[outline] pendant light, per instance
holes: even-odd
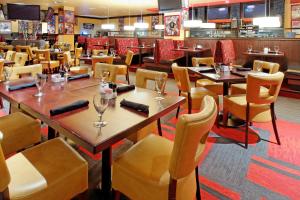
[[[102,24],[101,27],[101,29],[106,30],[114,30],[115,29],[115,25],[110,23],[109,22],[109,7],[107,7],[107,23],[106,24]]]
[[[138,29],[146,29],[150,26],[148,25],[150,24],[143,22],[142,9],[141,11],[141,19],[142,21],[140,22],[138,22],[134,23],[134,27]]]
[[[129,21],[128,25],[125,25],[124,28],[125,31],[134,31],[135,29],[135,27],[133,26],[131,26],[131,15],[130,17],[131,13],[130,6],[129,7],[128,11],[129,9]],[[128,4],[129,6],[130,4],[129,0],[128,0]]]
[[[192,7],[192,20],[187,20],[183,22],[183,26],[186,28],[197,28],[201,26],[202,22],[202,20],[194,20],[194,13],[193,4]]]
[[[261,17],[253,18],[253,25],[259,26],[261,28],[277,28],[281,27],[281,24],[280,17],[275,17],[267,16],[267,5],[269,8],[269,12],[270,10],[270,0],[268,6],[267,4],[267,0],[265,0],[265,17]]]

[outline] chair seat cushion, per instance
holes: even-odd
[[[173,146],[172,142],[162,137],[151,134],[139,142],[118,158],[113,163],[113,173],[112,180],[113,188],[126,194],[129,198],[134,199],[146,200],[147,199],[168,199],[168,190],[170,174],[169,173],[169,163]],[[185,178],[178,180],[177,189],[179,194],[184,196],[177,195],[178,199],[192,199],[195,195],[195,177],[194,172]]]
[[[4,155],[7,155],[21,150],[32,145],[41,141],[40,125],[38,121],[21,112],[16,112],[9,115],[1,117],[0,120],[0,129],[4,135],[4,139],[1,144],[1,145],[3,149]]]
[[[73,149],[64,141],[60,138],[56,138],[41,144],[33,147],[22,152],[25,157],[29,160],[42,175],[47,181],[48,187],[45,189],[28,197],[28,199],[70,199],[86,190],[88,186],[88,169],[87,162]]]
[[[203,87],[194,87],[196,88],[191,88],[192,107],[192,109],[196,109],[199,110],[202,102],[202,99],[205,97],[203,96],[209,95],[213,97],[216,101],[218,104],[218,95],[213,92]],[[181,95],[185,97],[188,97],[188,94],[184,92],[182,92]],[[186,109],[188,106],[188,101],[186,101],[184,105]]]
[[[247,104],[246,95],[240,94],[242,95],[237,95],[225,96],[223,99],[223,103],[224,109],[228,110],[231,113],[235,116],[241,119],[246,120],[246,108]],[[257,122],[268,122],[271,120],[270,105],[264,104],[259,105],[257,104],[252,104],[251,102],[250,107],[250,121]]]
[[[22,153],[18,153],[11,157],[6,160],[6,161],[11,178],[11,180],[8,187],[9,189],[9,193],[10,199],[20,199],[30,195],[38,192],[46,188],[47,188],[47,182],[46,180],[40,173],[26,158]]]
[[[232,84],[231,87],[231,95],[240,94],[246,94],[246,92],[247,84],[243,83],[239,83],[241,84]],[[265,87],[260,87],[260,94],[261,96],[265,96],[269,94],[269,89]]]

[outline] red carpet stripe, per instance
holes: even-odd
[[[300,191],[299,187],[300,185],[300,181],[284,175],[280,174],[256,164],[250,164],[249,169],[247,174],[247,178],[254,183],[264,187],[274,192],[279,193],[288,197],[292,199],[299,199],[300,195]]]
[[[286,167],[287,166],[283,166],[277,163],[273,162],[269,160],[267,160],[261,157],[254,155],[253,157],[252,155],[252,160],[255,160],[259,162],[263,163],[270,166],[281,170],[289,173],[292,174],[296,175],[300,177],[300,171]]]

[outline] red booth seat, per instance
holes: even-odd
[[[126,47],[133,46],[138,46],[139,44],[139,43],[137,38],[116,38],[115,41],[115,48],[117,52],[118,55],[122,56],[126,56],[128,48]],[[129,49],[135,53],[133,54],[137,54],[140,51],[137,49]]]
[[[86,39],[87,43],[87,48],[88,50],[99,49],[103,49],[103,46],[100,45],[106,45],[104,44],[109,42],[109,38],[107,37],[100,37],[98,38],[88,38]]]
[[[175,60],[176,60],[184,56],[184,53],[182,52],[174,51],[174,43],[172,39],[158,39],[157,41],[156,39],[156,44],[155,59],[155,63],[160,63],[164,64],[171,63]]]
[[[234,63],[235,63],[236,57],[233,41],[231,40],[221,40],[217,42],[215,52],[215,62],[219,63],[223,63],[229,65],[227,64]]]
[[[85,36],[78,36],[77,40],[78,44],[85,44],[86,42],[87,37]]]

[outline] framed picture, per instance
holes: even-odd
[[[151,19],[151,24],[153,31],[155,29],[155,25],[158,25],[159,23],[159,16],[152,16]]]
[[[0,21],[0,34],[10,34],[12,30],[12,28],[11,21]]]
[[[75,22],[75,16],[73,11],[65,10],[64,13],[65,11],[64,15],[65,14],[64,18],[64,22],[66,23],[70,23],[74,24]]]
[[[180,36],[180,28],[181,24],[180,19],[180,15],[169,15],[171,16],[166,16],[164,17],[165,25],[165,36]]]
[[[292,17],[291,15],[292,21],[300,21],[300,5],[299,4],[297,5],[292,5]]]

